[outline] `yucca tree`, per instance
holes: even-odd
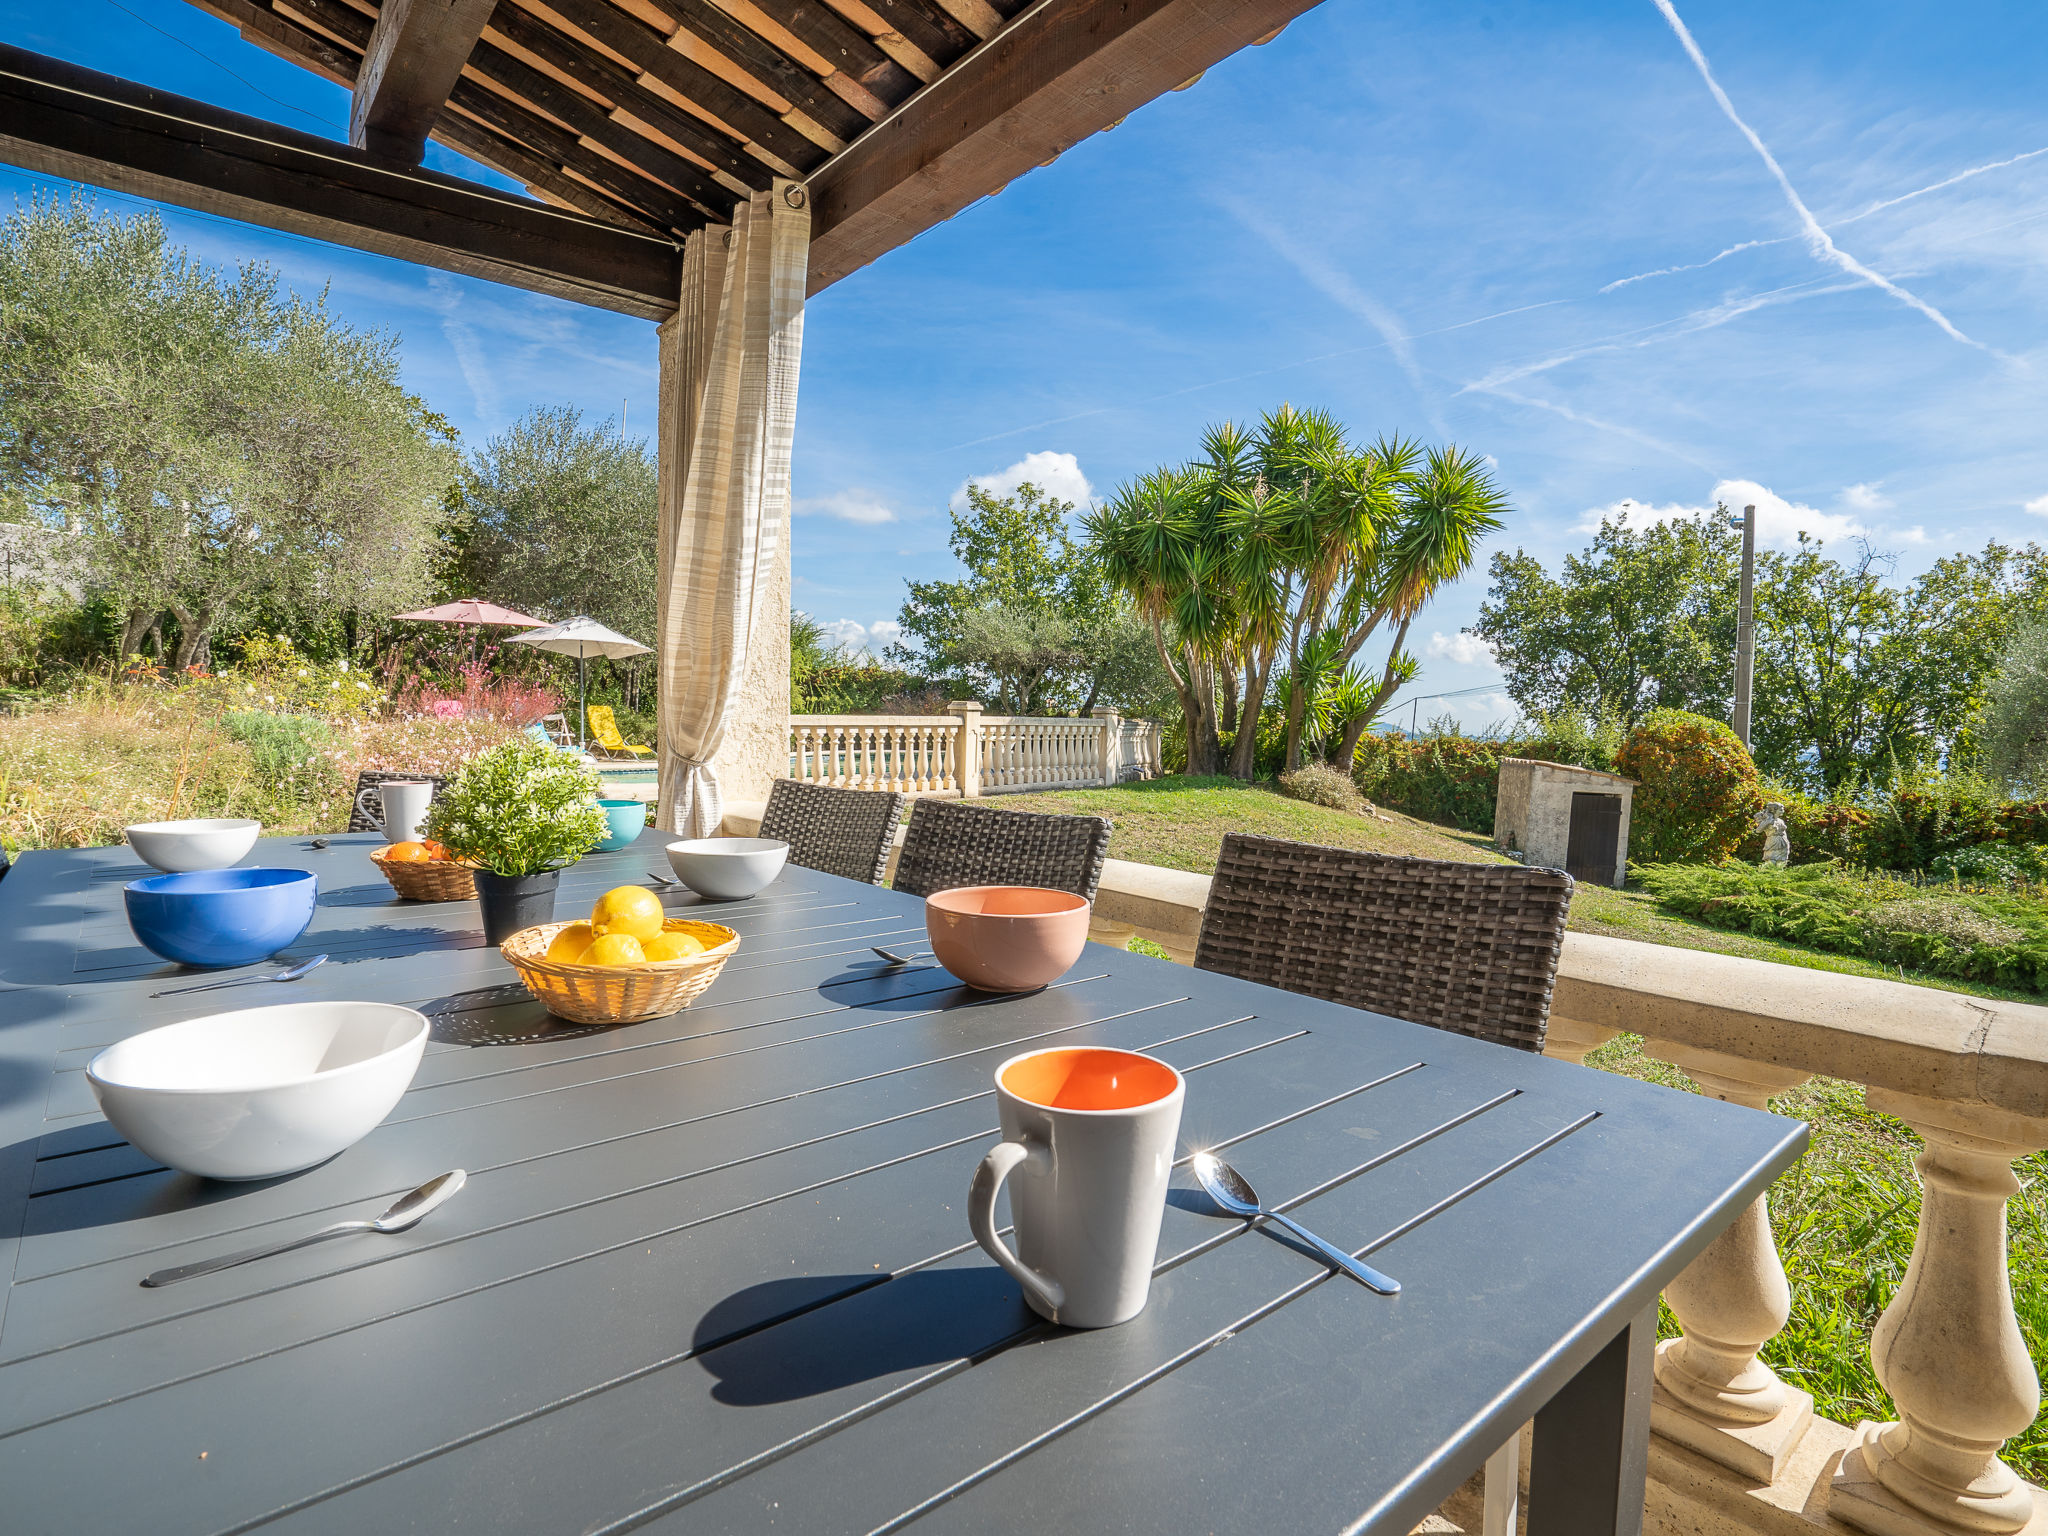
[[[1129,595],[1147,618],[1184,707],[1191,774],[1217,771],[1216,678],[1224,670],[1244,684],[1229,772],[1244,779],[1254,773],[1258,722],[1276,669],[1286,716],[1286,767],[1299,767],[1305,738],[1327,740],[1327,732],[1309,729],[1318,680],[1346,679],[1342,728],[1345,754],[1417,668],[1404,643],[1415,616],[1441,586],[1469,570],[1481,538],[1499,525],[1506,504],[1481,458],[1455,447],[1428,449],[1397,436],[1354,450],[1329,414],[1283,407],[1266,415],[1254,433],[1227,422],[1204,434],[1202,456],[1184,467],[1161,469],[1124,486],[1087,521],[1089,536],[1111,584]],[[1390,620],[1396,629],[1377,682],[1354,666],[1359,651]]]
[[[1194,467],[1162,468],[1120,487],[1110,499],[1083,518],[1092,550],[1110,586],[1128,596],[1151,629],[1159,654],[1182,706],[1187,745],[1187,772],[1198,775],[1216,774],[1221,766],[1215,703],[1216,658],[1230,653],[1236,634],[1235,592],[1225,568],[1213,518],[1214,498],[1209,483]]]

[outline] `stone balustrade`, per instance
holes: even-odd
[[[1129,779],[1160,775],[1161,731],[1156,721],[1123,718],[1115,709],[1097,707],[1088,717],[989,716],[973,700],[954,703],[945,714],[916,716],[835,715],[791,716],[788,776],[802,781],[854,788],[882,788],[920,796],[969,797],[1007,792],[1114,785]]]
[[[1645,1530],[1663,1535],[1860,1533],[1875,1536],[2048,1536],[2048,1494],[2023,1481],[1998,1456],[2003,1444],[2031,1424],[2040,1406],[2039,1383],[2016,1318],[2006,1262],[2006,1203],[2020,1188],[2012,1163],[2048,1144],[2048,1008],[1591,934],[1568,933],[1558,975],[1547,1052],[1574,1062],[1623,1032],[1643,1036],[1649,1053],[1684,1070],[1704,1093],[1754,1108],[1816,1075],[1863,1083],[1871,1107],[1907,1123],[1926,1143],[1916,1163],[1924,1191],[1909,1270],[1872,1333],[1872,1365],[1899,1412],[1893,1423],[1844,1426],[1814,1415],[1812,1399],[1758,1358],[1786,1321],[1793,1301],[1762,1198],[1705,1250],[1665,1293],[1684,1335],[1659,1346],[1655,1370],[1651,1475]],[[1210,882],[1207,875],[1108,860],[1090,936],[1119,947],[1139,935],[1191,964]],[[758,809],[733,808],[726,830],[741,833],[758,824]]]

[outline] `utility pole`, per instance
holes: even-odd
[[[1754,659],[1754,631],[1753,586],[1755,547],[1756,506],[1746,505],[1740,524],[1743,534],[1738,610],[1732,727],[1746,749],[1751,743],[1752,686]]]

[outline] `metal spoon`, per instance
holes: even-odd
[[[404,1195],[375,1220],[354,1220],[333,1224],[293,1239],[262,1245],[209,1260],[159,1270],[143,1278],[144,1287],[160,1287],[306,1246],[332,1237],[357,1232],[398,1233],[407,1230],[460,1190],[466,1181],[466,1171],[457,1169],[442,1174]]]
[[[1252,1187],[1237,1170],[1209,1152],[1197,1152],[1192,1159],[1193,1173],[1211,1199],[1229,1214],[1248,1219],[1265,1218],[1276,1221],[1316,1249],[1328,1261],[1381,1295],[1397,1295],[1401,1284],[1337,1248],[1281,1212],[1264,1207]]]
[[[323,952],[293,966],[267,975],[233,978],[158,992],[150,994],[152,998],[260,982],[287,982],[299,979],[326,962],[330,957]]]
[[[647,872],[648,876],[663,886],[678,886],[682,884],[680,880],[668,875],[663,874],[650,868]]]
[[[930,957],[931,952],[921,952],[915,955],[901,955],[879,946],[871,946],[872,951],[893,965],[907,965],[920,958]]]

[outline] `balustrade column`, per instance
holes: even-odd
[[[2005,1204],[2020,1188],[2011,1164],[2048,1144],[2048,1120],[1873,1088],[1866,1093],[1869,1107],[1905,1121],[1926,1143],[1915,1163],[1923,1185],[1921,1209],[1908,1271],[1872,1333],[1872,1365],[1900,1414],[1895,1423],[1863,1425],[1833,1482],[1830,1514],[1875,1536],[2001,1536],[2048,1531],[2048,1509],[2037,1509],[2032,1490],[1997,1456],[2005,1441],[2030,1425],[2040,1406],[2039,1384],[2016,1318],[2008,1273]]]
[[[959,725],[955,741],[953,773],[962,798],[979,798],[982,793],[982,706],[976,699],[950,702],[947,710],[958,717]]]
[[[1097,777],[1100,784],[1113,787],[1120,781],[1122,762],[1122,722],[1119,710],[1112,706],[1096,706],[1090,711],[1097,723],[1099,753],[1097,768]]]
[[[1553,1012],[1548,1021],[1544,1045],[1544,1054],[1570,1062],[1581,1066],[1590,1052],[1618,1036],[1619,1030],[1560,1017]]]
[[[1783,1327],[1791,1312],[1791,1291],[1777,1251],[1765,1195],[1760,1195],[1665,1290],[1665,1300],[1685,1335],[1657,1346],[1651,1425],[1657,1434],[1761,1482],[1770,1482],[1782,1471],[1814,1418],[1811,1395],[1784,1382],[1757,1354]],[[1649,1054],[1684,1069],[1706,1095],[1761,1111],[1771,1098],[1806,1081],[1810,1074],[1701,1049],[1652,1040],[1645,1043]]]

